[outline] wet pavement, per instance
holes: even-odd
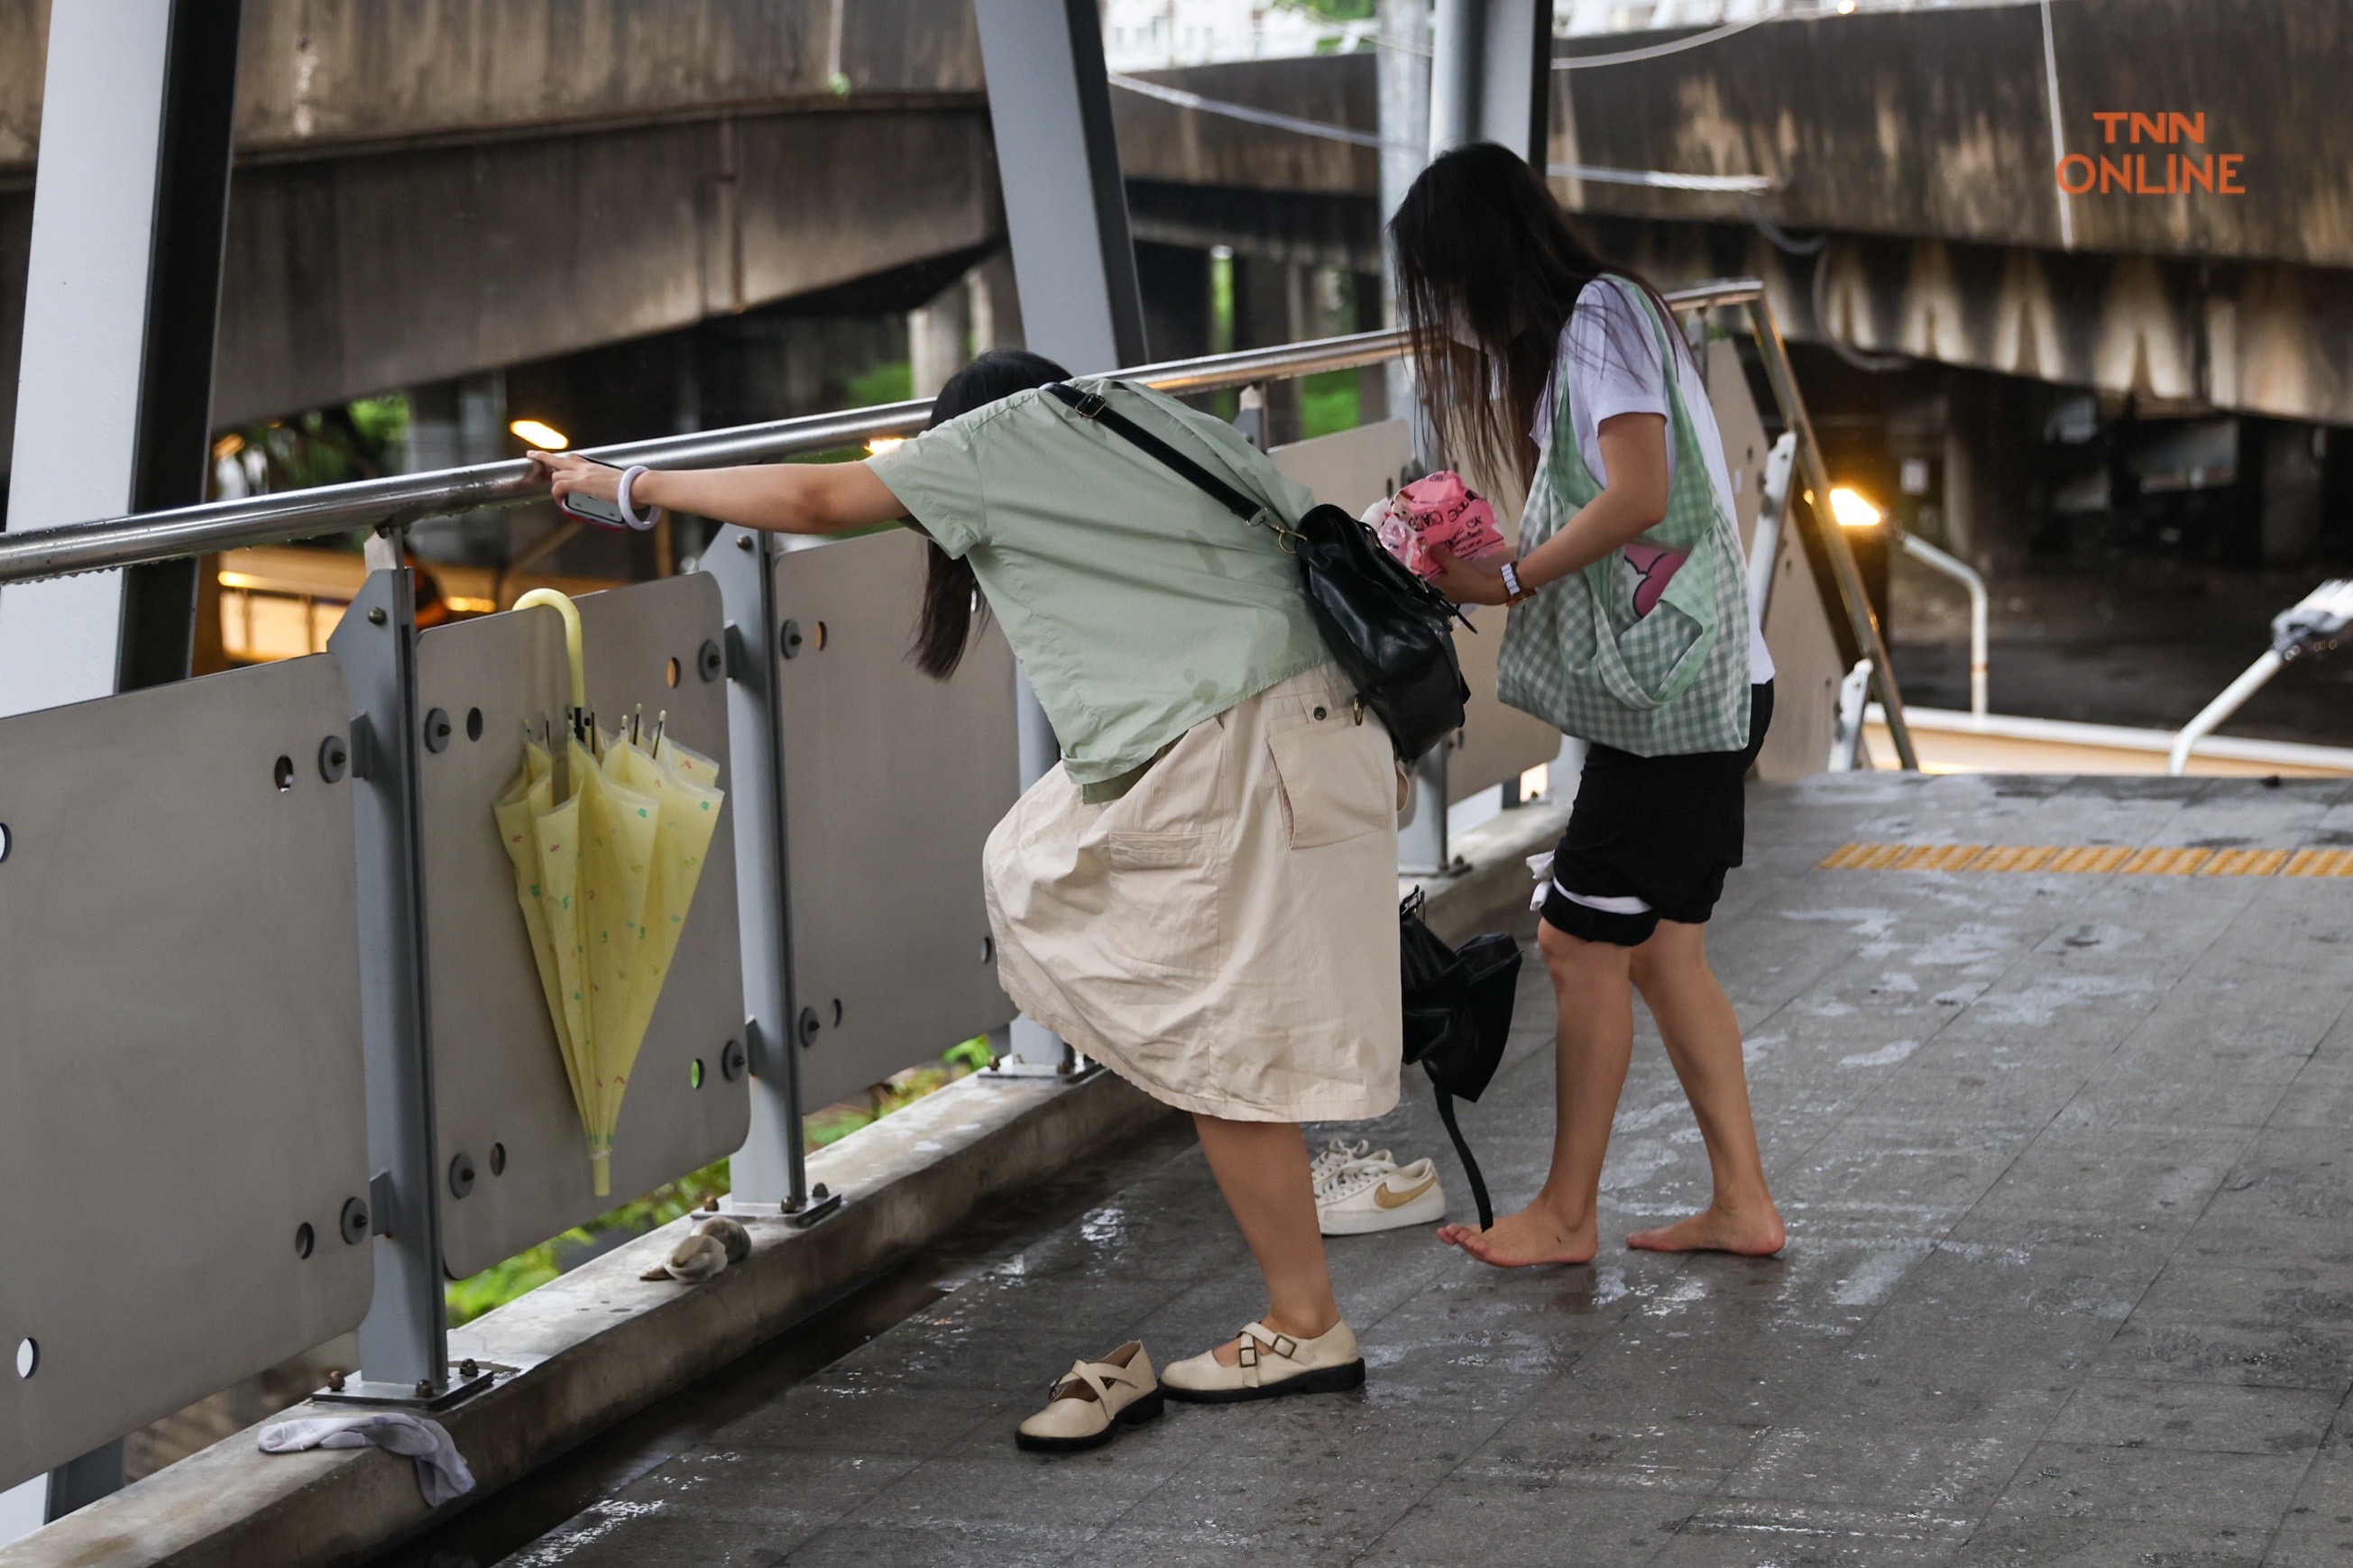
[[[1818,869],[1847,841],[2241,847],[2353,846],[2353,785],[2241,781],[1912,779],[1833,778],[1753,795],[1750,866],[1735,878],[1711,941],[1747,1032],[1760,1134],[1792,1239],[1778,1261],[1627,1254],[1622,1235],[1705,1201],[1699,1136],[1646,1019],[1605,1180],[1602,1255],[1592,1267],[1493,1273],[1437,1245],[1428,1227],[1333,1242],[1339,1292],[1371,1363],[1362,1392],[1235,1407],[1181,1407],[1100,1453],[1050,1460],[1016,1452],[1010,1429],[1070,1360],[1139,1334],[1164,1363],[1228,1334],[1263,1303],[1199,1153],[1177,1134],[1123,1149],[882,1289],[865,1324],[820,1323],[706,1384],[687,1437],[615,1439],[571,1500],[505,1561],[525,1565],[1308,1564],[2199,1564],[2313,1568],[2353,1560],[2353,882],[2342,879]],[[1532,964],[1512,1058],[1465,1124],[1504,1203],[1536,1184],[1550,1135],[1549,995]],[[1371,1130],[1403,1157],[1445,1149],[1425,1091]],[[486,1537],[416,1558],[450,1567],[489,1560]]]

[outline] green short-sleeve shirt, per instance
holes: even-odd
[[[966,558],[1060,742],[1067,773],[1081,785],[1105,782],[1143,764],[1193,726],[1285,679],[1330,661],[1302,591],[1297,567],[1271,528],[1247,523],[1143,450],[1038,389],[983,407],[871,458],[870,466],[924,531],[952,555]],[[1149,390],[1100,377],[1073,383],[1103,395],[1113,406],[1287,521],[1296,521],[1314,500],[1225,423]]]

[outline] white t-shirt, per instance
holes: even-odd
[[[1539,405],[1531,437],[1541,447],[1551,429],[1553,391],[1563,374],[1568,375],[1572,396],[1571,419],[1580,454],[1597,482],[1609,482],[1598,441],[1598,425],[1620,414],[1646,413],[1671,418],[1656,327],[1629,288],[1598,278],[1582,289],[1559,341],[1553,375]],[[1738,518],[1721,436],[1704,380],[1691,358],[1677,354],[1675,363],[1683,401],[1702,450],[1719,502],[1727,517]],[[1775,668],[1752,603],[1748,656],[1751,683],[1759,684],[1773,679]],[[1666,452],[1671,483],[1676,455],[1670,429]]]

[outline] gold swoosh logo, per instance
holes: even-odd
[[[1434,1172],[1410,1191],[1403,1194],[1393,1193],[1385,1183],[1376,1187],[1374,1194],[1377,1203],[1382,1209],[1395,1209],[1409,1204],[1436,1184],[1438,1176]]]

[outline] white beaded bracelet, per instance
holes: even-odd
[[[634,480],[649,469],[640,464],[626,468],[618,484],[617,498],[617,508],[631,529],[641,531],[651,529],[659,522],[662,515],[662,508],[654,506],[641,519],[631,503],[631,490]]]

